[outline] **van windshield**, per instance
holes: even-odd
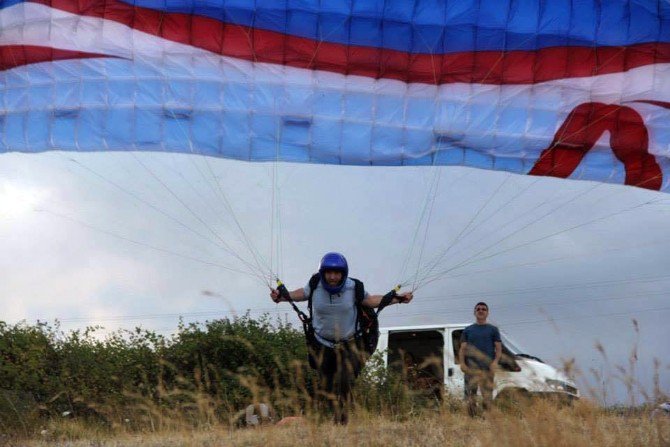
[[[526,350],[520,347],[509,339],[504,333],[501,333],[501,337],[503,344],[503,352],[504,354],[506,349],[513,354],[516,358],[521,357],[535,360],[544,364],[543,360],[533,355],[528,354]]]
[[[522,354],[527,352],[518,345],[510,340],[510,339],[506,334],[502,333],[501,332],[501,336],[503,344],[503,345],[507,347],[513,354],[517,355]]]

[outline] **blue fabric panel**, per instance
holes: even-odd
[[[249,115],[245,112],[239,112],[233,111],[231,112],[225,112],[222,117],[222,142],[221,146],[224,153],[229,154],[234,158],[243,160],[248,159],[249,148],[250,146],[249,139],[251,128]]]
[[[404,142],[404,151],[406,155],[405,160],[406,165],[409,159],[422,157],[423,154],[428,154],[433,147],[433,136],[432,132],[424,130],[411,129],[405,129]],[[428,160],[431,160],[428,164],[432,164],[432,160],[432,156],[428,156]]]
[[[506,48],[505,36],[507,27],[507,19],[510,9],[509,0],[499,0],[494,7],[480,7],[478,11],[478,16],[476,24],[478,28],[477,32],[476,49],[483,48],[495,48],[502,49]]]
[[[353,2],[351,11],[353,16],[365,16],[381,18],[383,15],[385,3],[385,0],[364,0],[362,1],[358,0]]]
[[[652,42],[659,39],[661,31],[661,17],[657,15],[658,13],[658,9],[648,4],[640,4],[640,7],[630,9],[630,39],[637,41],[647,41]]]
[[[569,18],[571,19],[569,23],[570,27],[567,36],[569,40],[568,44],[577,45],[583,45],[589,42],[597,42],[599,13],[598,8],[594,7],[594,0],[576,0],[569,5],[567,12]],[[545,15],[544,19],[545,23],[551,21],[556,22],[554,15]],[[626,33],[627,29],[622,31]]]
[[[273,104],[276,100],[277,105],[276,107],[284,115],[292,115],[296,117],[303,116],[311,116],[313,112],[313,87],[293,86],[290,88],[282,88],[277,90],[275,99],[268,99]]]
[[[344,93],[339,91],[328,91],[316,96],[314,102],[314,114],[321,116],[326,116],[339,118],[343,114],[342,107]]]
[[[253,89],[253,85],[249,84],[243,84],[234,82],[224,84],[222,88],[223,92],[223,105],[228,110],[247,110],[252,97]]]
[[[494,161],[493,169],[498,170],[521,174],[525,173],[525,168],[522,160],[517,159],[513,158],[497,157]]]
[[[25,114],[20,114],[8,114],[3,117],[3,133],[2,138],[3,144],[7,151],[15,150],[16,147],[25,150],[30,146],[26,141],[26,128],[27,126]],[[48,135],[49,124],[48,120],[43,123],[44,127],[42,131]],[[36,135],[36,142],[40,140]],[[33,133],[27,134],[31,136],[31,141]]]
[[[251,145],[250,160],[274,160],[278,159],[277,152],[279,149],[279,144],[275,138],[279,136],[278,127],[278,121],[277,117],[270,115],[253,114],[251,117]]]
[[[408,126],[424,128],[433,126],[435,119],[435,112],[436,104],[434,99],[430,98],[424,98],[422,99],[415,99],[407,102],[406,115],[406,122]]]
[[[78,147],[82,150],[91,151],[98,150],[104,147],[105,125],[104,114],[100,113],[95,110],[88,110],[84,109],[79,112],[77,127],[77,137]],[[142,129],[136,123],[135,129]]]
[[[404,99],[400,97],[390,96],[376,96],[375,119],[378,123],[389,124],[402,121],[404,114]]]
[[[219,108],[222,102],[222,92],[221,83],[209,81],[201,81],[194,84],[193,99],[193,104],[205,109],[210,108]]]
[[[532,109],[527,112],[530,114],[526,129],[527,135],[540,137],[554,134],[556,123],[560,122],[556,110]]]
[[[0,9],[10,7],[15,5],[16,4],[22,3],[26,0],[0,0]]]
[[[411,51],[420,52],[429,52],[431,48],[418,39],[416,35],[418,32],[417,28],[413,27],[411,23],[406,22],[388,21],[383,24],[381,31],[382,47],[387,48],[399,48],[405,46],[409,37],[412,41]],[[435,50],[439,50],[439,48],[434,48]]]
[[[487,154],[476,151],[469,150],[465,152],[463,164],[474,168],[485,169],[493,169],[493,164],[494,158]]]
[[[311,129],[312,123],[311,119],[296,117],[282,117],[282,124],[280,139],[281,145],[288,145],[306,147],[310,145],[311,141]]]
[[[145,150],[203,154],[250,161],[287,161],[368,165],[458,165],[527,173],[542,149],[546,149],[574,103],[591,100],[579,86],[572,90],[568,82],[559,88],[545,84],[529,86],[405,85],[397,81],[342,78],[333,75],[285,77],[273,70],[257,70],[254,77],[241,75],[238,66],[227,74],[228,67],[211,68],[188,74],[188,57],[159,66],[131,60],[87,59],[28,65],[4,72],[0,84],[0,151],[36,152],[56,149],[84,151]],[[625,172],[608,147],[602,147],[589,153],[573,177],[620,182]],[[667,110],[653,105],[638,106],[658,150],[670,137]],[[667,166],[665,154],[657,153],[659,164]],[[664,78],[656,76],[652,82],[663,83]]]
[[[457,147],[451,148],[445,148],[434,154],[433,165],[464,165],[465,161],[465,150],[461,148]]]
[[[420,21],[421,14],[420,9],[430,9],[434,12],[436,10],[435,5],[430,2],[424,2],[425,6],[410,1],[402,0],[389,0],[384,3],[383,16],[387,21],[398,22],[412,23],[414,17],[416,23]]]
[[[0,97],[2,108],[5,110],[15,110],[26,109],[30,107],[29,90],[25,88],[13,88],[9,89],[5,89]]]
[[[350,92],[345,94],[344,111],[343,109],[344,115],[349,120],[373,121],[373,109],[374,97],[368,94],[362,93]]]
[[[140,147],[153,147],[160,146],[162,141],[162,122],[164,118],[164,114],[160,111],[155,109],[147,109],[137,108],[134,115],[134,123],[136,131],[136,144]]]
[[[192,111],[166,107],[163,109],[162,126],[162,142],[168,151],[179,152],[191,152],[190,143],[192,143],[192,138],[190,130],[193,117]]]
[[[55,109],[52,113],[49,122],[50,126],[51,142],[55,149],[72,150],[76,150],[77,148],[76,139],[71,137],[76,133],[79,110],[75,109]]]
[[[321,41],[334,42],[349,42],[350,15],[330,14],[320,14],[318,19],[319,23],[319,29],[314,39]]]
[[[435,54],[468,51],[527,50],[564,45],[622,46],[657,41],[670,42],[670,29],[667,24],[670,19],[670,7],[666,1],[616,0],[557,0],[532,2],[528,0],[417,0],[413,2],[373,0],[351,2],[308,0],[299,2],[266,0],[211,0],[206,2],[189,0],[120,0],[130,4],[161,11],[206,16],[229,23],[258,28],[316,40],[349,45],[380,47],[407,52],[430,52]],[[6,8],[26,0],[2,0],[0,8]]]
[[[402,128],[377,126],[373,128],[371,146],[373,163],[387,165],[401,165],[404,159],[398,155],[403,150],[404,132]]]
[[[319,149],[314,151],[312,155],[320,162],[327,163],[331,163],[340,164],[340,155],[342,132],[342,122],[338,120],[316,120],[313,124],[311,129],[313,146]]]
[[[96,79],[93,80],[85,78],[81,80],[81,102],[90,107],[100,107],[106,104],[106,100],[107,96],[104,88],[102,88],[102,83]],[[138,100],[135,104],[139,104]]]
[[[20,139],[25,142],[26,150],[31,151],[36,150],[41,151],[45,147],[54,149],[51,145],[51,124],[52,114],[48,111],[43,111],[35,110],[19,114],[20,119],[16,122],[22,124],[26,127],[16,135],[23,138]],[[7,128],[7,136],[11,135],[11,130]]]
[[[195,153],[214,154],[221,154],[220,147],[222,136],[221,114],[219,112],[205,111],[199,111],[193,113],[191,121],[191,139]]]
[[[300,36],[311,35],[316,39],[319,35],[319,15],[313,12],[299,11],[290,11],[288,14],[288,19],[281,26],[277,26],[277,31],[281,30],[283,25],[283,32],[292,36],[292,34],[289,30],[298,29],[302,30]],[[327,35],[323,38],[318,38],[328,41],[329,37]]]
[[[507,31],[506,36],[506,44],[508,48],[516,48],[531,44],[536,45],[537,40],[544,34],[555,34],[557,30],[553,29],[555,22],[549,19],[548,23],[541,23],[540,8],[539,2],[532,0],[512,0],[510,4],[506,27]],[[567,34],[567,29],[562,32],[558,35],[563,35]],[[529,16],[535,19],[529,21]],[[559,45],[566,45],[565,41]]]
[[[341,153],[342,163],[363,164],[368,164],[372,161],[370,152],[371,142],[371,130],[369,125],[354,123],[347,123],[342,129],[341,143],[346,150]]]

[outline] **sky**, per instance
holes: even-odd
[[[380,322],[384,326],[472,322],[473,304],[483,299],[491,308],[490,320],[527,351],[558,367],[574,360],[583,392],[592,387],[600,401],[609,404],[643,400],[645,393],[653,395],[656,369],[661,389],[670,393],[670,347],[668,340],[670,235],[670,196],[635,188],[591,182],[532,177],[457,167],[363,167],[242,162],[171,153],[86,153],[51,152],[39,154],[0,154],[0,289],[1,319],[10,323],[59,320],[64,330],[100,325],[100,335],[122,328],[144,327],[168,335],[175,331],[179,320],[197,322],[250,313],[297,321],[288,304],[274,305],[268,295],[267,275],[256,276],[261,270],[274,272],[291,288],[303,287],[326,251],[341,251],[349,261],[351,275],[364,281],[369,292],[384,293],[401,281],[407,290],[416,288],[414,302],[385,309]],[[637,382],[631,395],[623,382],[621,368]]]

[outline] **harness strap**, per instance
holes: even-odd
[[[311,310],[310,313],[310,318],[303,312],[299,309],[293,300],[290,296],[290,294],[284,284],[279,280],[277,280],[277,285],[278,283],[277,289],[280,294],[292,307],[298,315],[299,318],[303,325],[307,324],[311,326]]]
[[[310,291],[308,297],[308,307],[310,318],[311,320],[312,316],[312,301],[313,295],[316,289],[317,288],[321,278],[319,273],[314,273],[310,278],[308,285],[310,289]]]
[[[393,298],[397,297],[397,293],[400,289],[400,284],[393,289],[384,295],[376,311],[377,315],[386,307],[391,304]]]

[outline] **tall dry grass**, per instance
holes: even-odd
[[[391,418],[359,409],[354,414],[348,426],[340,426],[307,418],[296,424],[285,426],[265,426],[258,428],[239,428],[224,424],[177,429],[178,425],[158,431],[134,431],[119,429],[104,432],[76,421],[65,421],[52,424],[40,439],[16,440],[5,445],[48,446],[135,446],[148,447],[229,445],[234,446],[260,446],[271,447],[304,445],[327,446],[435,446],[439,445],[460,446],[623,446],[670,446],[670,419],[651,419],[645,414],[625,416],[604,410],[586,401],[579,402],[570,407],[558,407],[550,401],[539,400],[529,403],[520,413],[514,414],[494,409],[482,418],[472,419],[463,412],[443,409],[427,410],[408,418]]]
[[[209,446],[220,445],[265,447],[307,445],[348,446],[431,446],[435,445],[478,446],[670,446],[670,417],[650,418],[650,407],[637,405],[634,396],[640,396],[649,404],[666,398],[659,386],[660,362],[654,370],[654,390],[647,393],[636,380],[637,347],[633,347],[627,366],[615,368],[616,377],[603,377],[591,371],[593,387],[585,391],[593,397],[567,405],[544,399],[524,400],[501,402],[481,418],[470,419],[459,396],[447,396],[438,401],[431,393],[411,389],[404,375],[381,367],[381,356],[372,357],[357,383],[356,403],[348,426],[333,425],[330,417],[312,397],[313,375],[300,360],[283,361],[278,357],[271,359],[272,375],[255,367],[253,362],[234,371],[226,369],[225,376],[210,374],[206,363],[194,369],[191,377],[179,376],[176,367],[168,363],[156,364],[158,381],[150,394],[141,391],[126,391],[122,397],[112,402],[78,402],[78,408],[87,407],[88,413],[39,415],[40,406],[19,397],[0,394],[0,407],[4,398],[10,407],[4,414],[16,415],[13,421],[0,421],[0,446]],[[275,422],[283,416],[302,416],[296,423],[281,426],[270,424],[256,428],[246,428],[242,422],[244,408],[240,408],[239,393],[229,399],[225,392],[211,393],[212,383],[226,379],[238,384],[244,391],[246,403],[270,402],[276,412]],[[632,395],[629,406],[613,409],[597,404],[607,397],[598,395],[600,384],[612,380],[621,380]],[[250,359],[257,355],[256,348],[250,343],[236,338],[236,342],[244,346]],[[563,368],[573,376],[581,374],[572,361],[567,361]],[[606,358],[605,348],[598,345],[597,349]],[[26,403],[25,408],[16,407],[16,402]],[[171,376],[174,380],[165,381],[161,378]]]
[[[310,396],[299,373],[303,366],[295,363],[296,379],[291,387],[268,386],[257,375],[240,373],[236,378],[248,388],[251,402],[272,402],[279,413],[273,422],[286,415],[302,415],[288,425],[267,424],[254,428],[246,427],[242,422],[243,411],[220,413],[225,404],[217,401],[203,389],[193,388],[191,381],[185,380],[182,386],[160,389],[161,399],[156,401],[137,396],[135,401],[124,408],[113,407],[96,409],[102,420],[52,418],[30,436],[0,438],[0,446],[67,446],[71,447],[110,446],[166,447],[173,446],[262,446],[267,447],[312,445],[319,446],[490,446],[670,446],[670,417],[651,417],[647,407],[604,408],[588,398],[567,405],[548,399],[526,399],[498,404],[480,418],[469,417],[461,400],[456,396],[445,396],[440,402],[422,391],[411,390],[403,379],[384,370],[370,369],[361,377],[356,394],[357,401],[348,426],[335,425]]]

